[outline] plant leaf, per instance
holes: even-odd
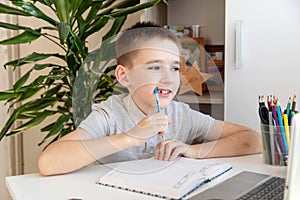
[[[117,34],[121,29],[127,18],[127,15],[124,15],[124,16],[116,18],[114,21],[114,22],[110,30],[103,38],[103,40],[105,40]]]
[[[69,116],[65,115],[61,115],[57,120],[55,123],[54,127],[53,125],[52,127],[47,135],[46,135],[41,143],[42,143],[48,138],[56,134],[62,130],[63,128],[64,123],[68,121],[69,120]]]
[[[0,27],[13,30],[21,30],[19,29],[27,30],[31,30],[33,31],[31,28],[17,25],[15,24],[11,24],[3,22],[0,22]]]
[[[152,1],[140,4],[136,6],[125,9],[121,9],[120,11],[117,11],[113,13],[108,15],[110,17],[114,18],[119,17],[130,14],[134,13],[143,9],[144,9],[154,6],[160,2],[160,0],[154,0]]]
[[[19,113],[21,109],[21,107],[20,107],[15,110],[14,111],[10,116],[6,123],[2,129],[0,133],[0,142],[5,135],[6,135],[8,131],[16,120],[17,120]]]
[[[50,63],[46,63],[48,64],[35,64],[33,68],[33,70],[42,70],[48,67],[56,66]]]
[[[70,31],[71,35],[73,36],[74,42],[75,45],[80,52],[82,56],[83,55],[85,58],[87,54],[87,52],[85,51],[85,47],[81,42],[81,41],[78,37],[74,32]]]
[[[45,95],[45,97],[50,98],[54,95],[58,93],[58,91],[62,88],[62,84],[58,85],[46,91],[43,95]]]
[[[78,6],[78,10],[77,11],[75,16],[80,16],[89,9],[89,7],[93,4],[93,0],[78,0],[78,1],[79,6],[77,5],[75,6]],[[77,1],[77,0],[73,0],[73,1]],[[77,9],[77,8],[73,7],[76,9]]]
[[[112,77],[106,74],[103,74],[104,79],[109,83],[113,83],[114,81],[114,79],[110,78]]]
[[[25,93],[21,94],[20,99],[19,97],[18,102],[24,101],[25,100],[33,96],[39,91],[43,88],[41,87],[31,87],[33,88],[29,90]]]
[[[50,131],[55,124],[55,122],[52,123],[47,125],[40,130],[43,132]]]
[[[4,91],[0,91],[0,100],[4,100],[9,105],[8,109],[13,111],[0,133],[0,140],[5,136],[16,134],[21,132],[42,122],[46,121],[47,117],[56,114],[56,119],[51,118],[49,125],[45,126],[42,131],[47,131],[47,136],[39,145],[51,138],[51,143],[69,133],[76,128],[75,123],[80,121],[90,113],[91,109],[90,105],[96,100],[102,101],[113,93],[116,82],[116,78],[109,73],[112,63],[111,61],[115,55],[114,45],[110,38],[120,31],[128,15],[135,12],[154,5],[160,0],[148,2],[144,4],[136,0],[40,0],[9,0],[17,7],[10,7],[0,3],[0,13],[15,15],[31,16],[27,19],[37,19],[49,22],[46,26],[42,25],[36,30],[29,25],[22,26],[22,24],[12,24],[5,22],[0,22],[0,28],[15,30],[20,30],[19,35],[1,42],[9,44],[20,44],[27,43],[37,40],[41,35],[64,50],[64,54],[56,54],[30,53],[26,56],[6,63],[5,66],[13,66],[14,68],[27,64],[32,64],[30,69],[18,80],[10,90]],[[88,54],[88,43],[86,38],[107,27],[109,30],[99,43],[108,42],[98,55],[104,57],[91,59],[89,64],[92,68],[97,66],[92,63],[96,63],[98,68],[101,61],[104,61],[105,69],[95,69],[95,72],[101,71],[101,74],[90,74],[87,70],[82,76],[83,83],[78,88],[73,84],[78,78],[83,62]],[[73,109],[72,105],[73,101],[72,95],[76,94],[77,88],[82,98],[75,102],[77,105]],[[18,127],[14,130],[11,130],[12,126],[18,120],[23,120],[24,124]],[[57,64],[48,59],[54,57],[61,59],[64,64]],[[84,113],[74,118],[74,110]],[[38,76],[32,81],[31,76],[33,72],[37,72]],[[47,9],[57,15],[53,17],[53,13],[45,14]],[[107,75],[99,77],[103,73]],[[87,85],[91,87],[87,91]],[[111,19],[113,23],[109,23]],[[22,104],[18,104],[21,100]],[[43,9],[40,9],[40,4]]]
[[[11,131],[8,135],[12,135],[16,133],[24,131],[30,128],[39,124],[43,121],[44,121],[46,117],[50,116],[55,114],[57,112],[53,111],[46,110],[40,113],[34,118],[30,120],[22,125]]]
[[[22,87],[24,84],[28,79],[32,70],[30,70],[22,77],[13,85],[13,89],[16,90]]]
[[[83,31],[83,37],[81,38],[86,38],[94,33],[98,31],[102,28],[108,23],[109,19],[108,17],[102,17],[96,21],[91,25],[90,25],[88,30],[87,31]]]
[[[4,40],[0,41],[0,44],[5,45],[17,44],[28,43],[33,41],[39,38],[42,34],[40,33],[40,29],[38,32],[37,30],[33,32],[31,31],[26,31],[14,37]]]
[[[50,7],[53,3],[52,0],[33,0],[36,2],[37,1],[41,3]]]
[[[83,4],[85,4],[89,2],[86,0],[82,1],[84,0],[70,0],[70,3],[71,9],[73,12],[79,9],[83,1]]]
[[[37,99],[33,100],[22,105],[22,110],[27,112],[38,111],[42,109],[49,107],[47,106],[52,106],[56,103],[58,102],[58,98],[55,98],[51,97],[53,98],[49,98]]]
[[[0,3],[0,13],[9,14],[18,15],[25,16],[29,16],[31,15],[21,10],[8,6],[4,4]]]
[[[108,0],[103,4],[102,8],[106,8],[112,5],[116,0]]]
[[[51,18],[49,17],[45,14],[33,4],[30,2],[16,1],[12,1],[13,4],[20,7],[26,12],[31,15],[37,18],[42,19],[48,22],[54,26],[56,26],[57,22]]]
[[[112,8],[117,9],[121,9],[131,7],[136,5],[140,3],[140,0],[124,0],[119,3],[113,6],[112,7]]]
[[[31,113],[33,112],[29,113],[23,113],[18,115],[18,119],[22,120],[25,119],[30,119],[35,117],[36,115],[36,113]]]
[[[19,96],[19,94],[14,92],[13,90],[7,90],[5,91],[0,91],[0,101],[8,101],[15,98]]]
[[[70,28],[70,26],[65,22],[62,22],[58,23],[59,36],[60,40],[60,44],[64,44],[69,34]]]
[[[56,10],[57,15],[61,22],[64,22],[69,24],[70,22],[70,17],[69,19],[70,13],[70,9],[69,0],[52,0],[53,4],[54,3]]]
[[[19,66],[30,63],[38,61],[43,60],[52,56],[54,56],[60,58],[64,58],[64,57],[58,54],[42,54],[34,52],[34,53],[31,54],[26,57],[19,59],[11,61],[5,64],[5,66],[15,66],[13,67]]]
[[[59,134],[59,138],[61,138],[69,133],[73,130],[74,130],[74,128],[70,126],[66,128],[61,130]]]
[[[92,20],[97,16],[97,12],[101,9],[102,5],[102,2],[98,1],[93,1],[93,4],[92,2],[91,7],[87,16],[85,20],[87,22],[85,23],[89,23]]]
[[[60,80],[64,77],[66,76],[64,75],[48,75],[47,78],[54,80]]]

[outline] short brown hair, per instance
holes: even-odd
[[[174,42],[179,48],[180,50],[180,44],[179,40],[176,35],[175,35],[166,28],[164,28],[155,23],[151,22],[139,22],[134,25],[122,33],[118,39],[117,38],[116,46],[117,60],[117,64],[123,65],[127,65],[127,66],[131,65],[132,56],[136,55],[136,53],[140,46],[147,41],[154,38],[158,38],[163,40],[166,39]]]

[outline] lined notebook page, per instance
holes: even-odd
[[[100,179],[98,183],[102,185],[118,188],[150,195],[168,198],[173,198],[175,199],[180,198],[198,186],[214,178],[231,169],[230,165],[226,163],[220,163],[210,162],[206,160],[200,160],[180,157],[173,161],[162,161],[151,158],[149,159],[132,161],[124,163],[112,170],[102,177]]]

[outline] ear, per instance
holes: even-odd
[[[127,87],[129,86],[129,82],[126,72],[126,68],[122,65],[117,65],[115,72],[115,75],[118,81],[122,86]]]

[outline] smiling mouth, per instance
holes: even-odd
[[[172,91],[168,89],[158,89],[158,93],[162,95],[168,95],[172,93]]]

